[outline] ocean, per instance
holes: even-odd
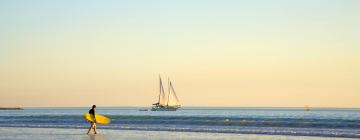
[[[107,125],[97,125],[99,131],[104,130],[107,132],[116,134],[116,130],[142,132],[147,133],[152,132],[156,133],[173,132],[189,133],[203,135],[205,134],[230,136],[247,134],[252,135],[265,135],[274,137],[289,136],[296,137],[337,138],[352,138],[356,139],[360,138],[360,109],[328,108],[313,108],[309,111],[306,111],[302,108],[252,108],[218,107],[185,107],[176,111],[139,111],[140,107],[98,107],[96,113],[105,115],[112,119],[112,123]],[[76,107],[70,107],[66,108],[26,108],[23,110],[0,110],[0,133],[5,130],[9,136],[12,129],[24,129],[28,128],[45,129],[49,129],[74,130],[82,135],[90,125],[90,124],[83,119],[83,114],[87,112],[90,108]]]

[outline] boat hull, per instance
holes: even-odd
[[[181,107],[177,106],[153,106],[151,109],[151,111],[175,111]]]

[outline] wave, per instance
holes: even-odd
[[[108,125],[99,125],[98,128],[109,129],[132,130],[161,131],[174,131],[197,132],[229,133],[258,134],[290,135],[313,136],[339,137],[360,138],[360,120],[342,119],[321,119],[299,118],[281,118],[251,117],[224,117],[202,116],[146,116],[124,115],[107,115],[112,119],[112,123]],[[85,122],[81,115],[34,115],[30,116],[0,116],[0,127],[31,127],[54,128],[85,128],[89,127],[89,124]]]
[[[108,117],[112,119],[112,124],[162,124],[185,125],[200,125],[223,126],[245,126],[268,127],[280,127],[303,128],[334,128],[360,129],[360,120],[342,119],[311,119],[307,118],[302,119],[298,118],[257,118],[221,117],[215,117],[193,116],[143,116],[121,115],[109,115]],[[38,115],[34,116],[0,116],[0,122],[5,123],[35,123],[39,124],[44,123],[50,123],[54,124],[63,123],[70,124],[83,123],[84,119],[79,115]]]

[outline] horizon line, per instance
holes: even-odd
[[[301,106],[303,107],[296,106],[298,107],[292,106],[294,107],[288,106],[182,106],[182,108],[305,108],[324,109],[360,109],[360,107],[325,107],[313,106],[315,107],[307,106]],[[89,106],[25,106],[23,107],[17,106],[14,107],[23,108],[82,108],[91,107]],[[111,108],[111,107],[115,108],[119,107],[126,108],[149,108],[152,106],[101,106],[97,105],[98,108]],[[0,107],[1,108],[13,108],[14,106],[13,107],[1,106]]]

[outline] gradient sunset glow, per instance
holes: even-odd
[[[360,107],[360,1],[347,0],[288,1],[284,0],[226,1],[200,0],[171,1],[159,0],[152,1],[140,0],[116,1],[108,0],[104,1],[86,0],[72,1],[68,0],[58,1],[34,0],[30,1],[14,0],[2,0],[0,6],[0,106],[44,107],[87,106],[94,104],[101,106],[149,106],[157,100],[158,90],[158,75],[171,78],[182,106],[191,106],[302,107],[307,105],[311,107]]]

